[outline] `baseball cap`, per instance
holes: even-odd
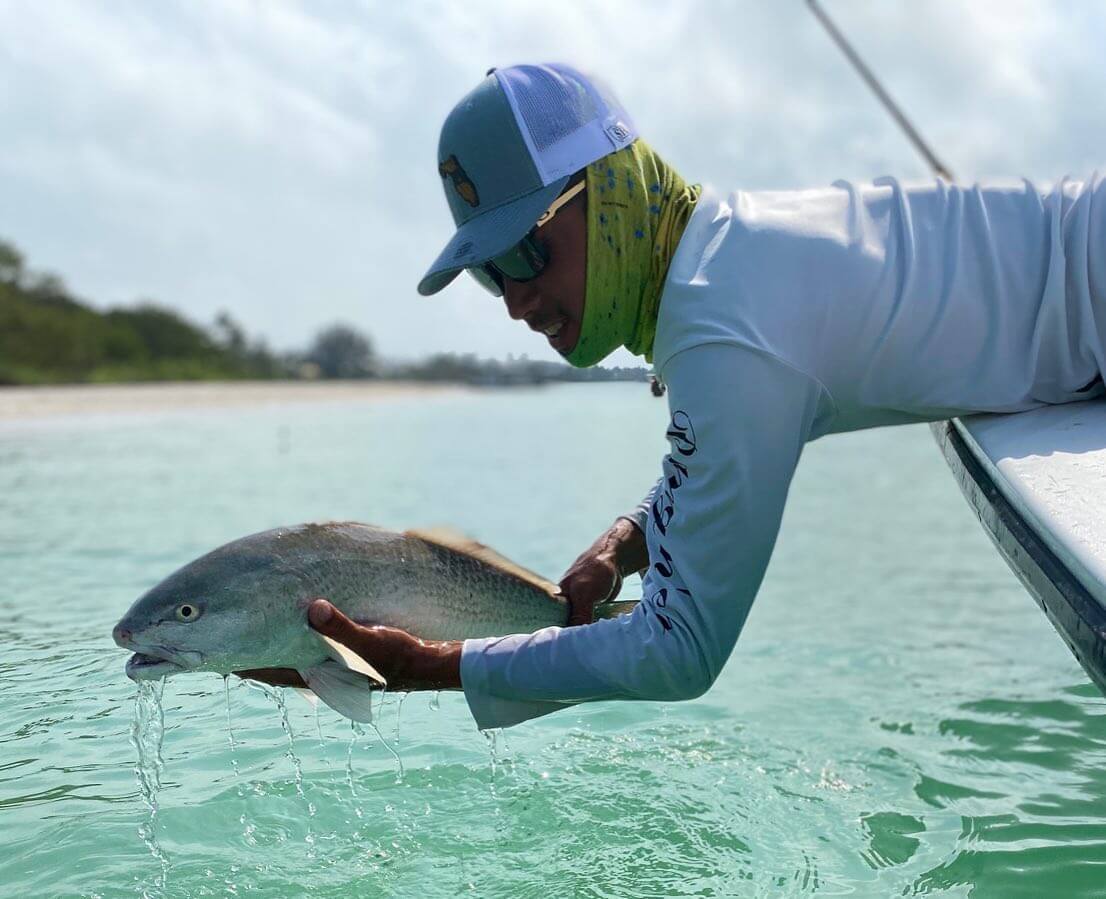
[[[605,84],[564,63],[493,68],[479,85],[459,101],[443,123],[438,150],[438,169],[457,230],[417,285],[419,294],[429,296],[443,289],[467,266],[478,265],[504,253],[521,240],[567,184],[571,176],[591,163],[632,143],[639,136],[629,116]]]

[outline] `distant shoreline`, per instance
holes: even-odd
[[[473,390],[465,385],[371,380],[282,381],[278,380],[246,381],[153,382],[147,383],[0,387],[0,421],[30,420],[72,415],[90,415],[125,412],[149,412],[344,401],[373,401],[449,393],[469,393]]]

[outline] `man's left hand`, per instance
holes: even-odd
[[[315,599],[308,608],[308,619],[312,628],[346,646],[375,668],[387,681],[387,690],[394,691],[461,689],[460,660],[462,643],[458,641],[429,641],[420,639],[400,629],[384,626],[362,626],[353,621],[325,599]],[[235,671],[238,676],[261,681],[276,686],[308,687],[296,670],[281,668]]]

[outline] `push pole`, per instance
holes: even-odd
[[[807,0],[807,5],[835,43],[906,135],[914,147],[925,160],[935,174],[949,181],[955,180],[950,170],[942,163],[845,37],[816,0]]]

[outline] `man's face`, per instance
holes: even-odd
[[[539,276],[526,282],[517,282],[504,277],[504,300],[509,314],[513,319],[525,321],[530,328],[545,335],[552,347],[563,355],[570,353],[579,339],[585,300],[587,239],[586,192],[582,192],[557,211],[552,220],[536,231],[535,239],[544,245],[550,260]]]

